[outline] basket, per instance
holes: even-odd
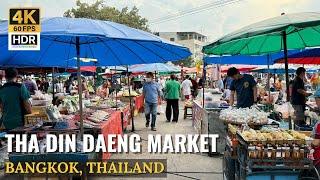
[[[38,114],[42,116],[43,116],[47,115],[46,110],[47,106],[32,106],[32,113]]]
[[[49,120],[47,115],[37,113],[34,113],[26,115],[24,117],[24,122],[25,120],[24,124],[27,125],[29,124],[34,125],[38,123],[39,122],[43,121],[47,121]]]

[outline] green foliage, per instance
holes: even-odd
[[[195,65],[194,62],[194,61],[191,56],[189,57],[188,58],[177,61],[171,62],[175,65],[182,65],[182,63],[184,67],[191,67]]]
[[[130,27],[143,30],[146,31],[150,31],[148,25],[148,19],[144,18],[139,15],[139,9],[134,6],[131,10],[127,7],[123,8],[120,10],[116,9],[115,7],[105,6],[102,0],[99,0],[92,4],[83,3],[79,0],[77,0],[76,5],[76,7],[68,10],[64,13],[64,17],[84,18],[97,19],[102,20],[106,20],[124,24]]]

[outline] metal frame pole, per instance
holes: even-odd
[[[283,36],[282,34],[283,40],[284,55],[285,63],[285,71],[286,85],[287,101],[288,103],[290,100],[290,95],[289,86],[289,82],[288,65],[288,55],[287,42],[287,38],[286,33],[287,32],[283,31]],[[292,122],[289,109],[288,108],[289,114],[289,129],[292,129]]]
[[[130,108],[130,112],[132,124],[132,130],[130,131],[134,132],[135,131],[134,120],[132,106],[132,99],[130,85],[130,83],[129,70],[127,65],[127,76],[129,91],[128,89],[129,93],[129,98]]]
[[[76,40],[76,46],[77,62],[77,72],[78,86],[79,102],[79,107],[80,123],[80,130],[81,140],[83,137],[84,132],[83,123],[83,114],[82,97],[82,83],[81,79],[80,62],[80,45],[79,38],[77,35]]]

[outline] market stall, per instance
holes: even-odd
[[[82,137],[84,132],[95,135],[101,133],[105,135],[112,134],[122,134],[122,126],[126,126],[129,117],[132,117],[132,113],[128,114],[128,105],[121,106],[121,102],[93,97],[84,96],[81,80],[81,66],[95,66],[93,67],[128,65],[135,64],[173,61],[183,59],[191,55],[190,51],[187,48],[173,44],[149,33],[138,30],[112,22],[79,18],[53,17],[55,18],[43,18],[41,24],[41,49],[38,51],[9,51],[7,46],[1,46],[0,63],[1,67],[33,67],[35,68],[48,67],[72,68],[77,67],[77,89],[76,96],[62,96],[59,107],[51,105],[45,108],[49,122],[46,122],[45,116],[39,117],[40,112],[32,117],[28,117],[30,121],[30,125],[14,128],[15,132],[20,131],[22,134],[28,132],[32,134],[42,135],[51,132],[58,134],[67,134],[71,133],[78,134]],[[29,154],[43,159],[45,161],[57,161],[65,158],[62,157],[75,157],[69,153],[57,155],[43,152],[38,154]],[[4,42],[8,41],[8,22],[3,20],[0,24],[0,41]],[[94,155],[94,159],[108,159],[111,154],[107,152],[99,155]],[[82,155],[81,150],[74,154]],[[81,138],[76,142],[82,144]],[[91,159],[86,156],[82,160]],[[121,120],[121,111],[124,117]],[[12,157],[17,154],[9,154]]]
[[[308,157],[308,150],[310,147],[310,138],[302,133],[292,130],[289,131],[282,128],[273,127],[277,130],[270,132],[271,127],[267,127],[266,131],[261,127],[254,130],[237,126],[234,130],[231,136],[233,140],[227,142],[233,151],[226,151],[224,168],[225,167],[228,179],[247,179],[266,178],[270,179],[284,178],[289,179],[310,178],[307,174],[302,169],[313,170],[313,163]],[[296,14],[282,15],[278,17],[272,18],[247,26],[227,35],[220,39],[204,47],[203,52],[208,55],[260,55],[283,51],[285,65],[287,101],[290,101],[289,86],[288,63],[288,49],[302,49],[308,47],[320,46],[320,42],[315,39],[319,39],[318,29],[320,24],[320,13],[301,13]],[[312,174],[311,178],[318,178]],[[298,157],[298,151],[301,152]]]

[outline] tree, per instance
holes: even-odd
[[[115,22],[126,25],[133,28],[140,29],[146,31],[150,31],[148,25],[148,20],[139,15],[139,10],[135,5],[131,10],[127,7],[123,8],[120,10],[116,9],[115,7],[105,6],[102,0],[99,0],[92,4],[83,3],[79,0],[77,0],[76,5],[76,7],[68,10],[64,13],[64,17],[84,18],[97,19],[102,20],[106,20]]]
[[[189,67],[193,66],[194,61],[193,60],[191,56],[190,57],[177,61],[171,62],[175,65],[182,65],[182,63],[184,67]]]

